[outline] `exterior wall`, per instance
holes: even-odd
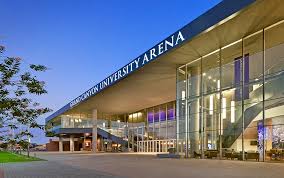
[[[176,128],[175,105],[175,101],[166,103],[145,109],[130,114],[126,117],[127,121],[128,134],[128,140],[130,151],[141,152],[167,152],[169,148],[175,147],[176,141]]]
[[[63,151],[70,151],[70,142],[68,141],[63,141]]]
[[[52,141],[50,138],[49,143],[46,144],[46,147],[47,151],[59,151],[59,145],[58,141]]]
[[[284,113],[283,109],[284,103],[284,34],[284,22],[283,20],[260,31],[254,33],[226,46],[220,47],[216,46],[217,50],[177,69],[177,136],[178,140],[177,149],[180,154],[185,154],[185,157],[220,158],[232,158],[233,154],[238,160],[251,159],[263,161],[266,160],[283,160],[282,156],[276,155],[283,155],[284,149],[283,135]]]
[[[55,141],[49,140],[49,143],[46,144],[46,150],[49,151],[59,151],[59,141]],[[63,151],[70,151],[70,142],[68,141],[63,141]],[[80,144],[82,144],[82,143],[78,141],[74,141],[74,151],[80,151]]]

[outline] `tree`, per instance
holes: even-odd
[[[4,150],[6,150],[8,146],[8,144],[6,143],[0,143],[0,148]]]
[[[34,101],[35,97],[40,95],[47,94],[45,87],[45,82],[38,80],[35,73],[40,72],[44,72],[48,69],[42,65],[29,64],[27,69],[23,70],[24,67],[22,59],[17,57],[7,57],[3,56],[5,49],[3,46],[0,46],[0,114],[0,129],[9,129],[15,131],[15,130],[19,131],[12,135],[4,134],[0,135],[0,141],[3,141],[7,143],[13,143],[22,142],[29,140],[29,138],[33,137],[32,133],[30,132],[30,128],[38,128],[43,129],[43,127],[37,123],[37,119],[41,116],[51,111],[48,107],[42,107],[38,102]],[[29,157],[29,144],[27,147]],[[21,130],[18,128],[21,127]]]
[[[20,140],[18,143],[21,148],[21,149],[26,150],[28,150],[30,146],[30,143],[28,141],[24,140]],[[21,155],[21,151],[20,149],[20,153]]]

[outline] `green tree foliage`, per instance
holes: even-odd
[[[5,133],[5,129],[13,130],[17,130],[21,126],[27,126],[18,133],[12,137],[8,134],[4,134],[0,134],[0,142],[12,143],[19,142],[24,143],[23,138],[33,137],[28,128],[39,128],[44,129],[37,123],[37,119],[44,114],[51,111],[48,107],[42,107],[39,103],[34,101],[35,96],[47,94],[45,87],[45,82],[38,79],[36,73],[40,72],[44,72],[48,69],[45,66],[32,64],[28,66],[28,69],[23,70],[24,67],[21,59],[16,57],[6,57],[3,55],[5,50],[4,46],[0,46],[0,129]]]

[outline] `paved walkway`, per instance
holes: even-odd
[[[48,160],[49,161],[31,162],[27,163],[5,164],[1,165],[0,168],[4,169],[5,178],[86,178],[100,177],[103,178],[113,177],[138,178],[189,178],[223,178],[227,177],[238,178],[283,178],[284,172],[284,163],[267,163],[218,160],[206,160],[184,159],[179,160],[175,159],[159,159],[152,155],[140,155],[120,153],[101,153],[97,154],[85,153],[74,154],[68,153],[61,154],[57,153],[37,153],[40,157]]]

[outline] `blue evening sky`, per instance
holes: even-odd
[[[30,63],[43,64],[51,68],[45,73],[38,76],[47,82],[48,94],[38,99],[42,104],[49,107],[55,111],[97,83],[153,46],[215,5],[221,0],[130,0],[57,0],[0,0],[0,15],[1,19],[0,28],[0,44],[5,45],[7,50],[6,54],[12,56],[18,56],[24,59],[26,64]],[[36,135],[33,141],[41,143],[46,141],[43,133]],[[44,125],[44,118],[40,118],[39,122]]]

